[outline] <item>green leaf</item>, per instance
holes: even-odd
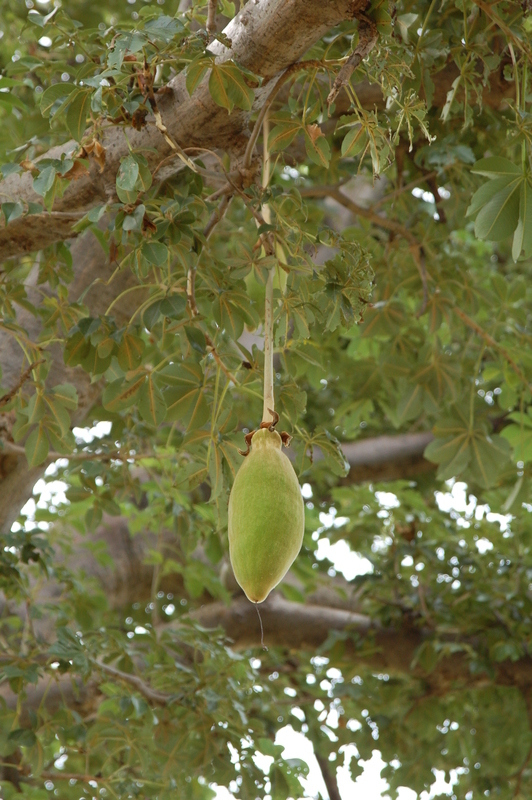
[[[471,168],[471,172],[493,178],[503,176],[508,176],[512,178],[523,175],[522,168],[507,159],[500,157],[489,157],[478,160]]]
[[[241,315],[240,310],[231,302],[232,292],[221,292],[218,298],[218,302],[213,305],[213,314],[215,321],[219,324],[220,328],[228,334],[231,338],[236,341],[240,338],[244,329],[244,320]]]
[[[6,224],[15,220],[21,216],[24,212],[24,206],[19,202],[10,202],[6,203],[2,203],[1,208],[4,215]]]
[[[48,456],[49,448],[49,443],[43,425],[39,423],[39,426],[32,431],[27,438],[25,444],[25,451],[28,464],[31,468],[35,467],[44,462]]]
[[[331,150],[327,138],[323,135],[314,136],[305,131],[305,142],[306,152],[311,161],[312,161],[319,166],[326,168],[329,166],[331,155]]]
[[[134,369],[140,365],[142,361],[142,357],[145,347],[144,341],[139,337],[126,332],[119,347],[117,355],[118,362],[121,368],[126,372]]]
[[[161,314],[161,306],[162,300],[158,299],[145,308],[142,316],[145,327],[149,330],[151,330],[158,320]]]
[[[108,385],[104,391],[102,398],[102,405],[108,410],[114,412],[119,412],[125,410],[133,405],[138,398],[139,393],[146,380],[145,373],[134,378],[130,381],[125,381],[121,378],[114,381]]]
[[[53,387],[52,392],[55,400],[68,410],[76,410],[78,403],[78,399],[77,392],[74,386],[70,384],[61,384]]]
[[[117,188],[126,192],[132,192],[139,176],[139,165],[133,156],[130,155],[121,161],[116,180],[116,184]]]
[[[138,404],[139,411],[144,420],[153,426],[157,426],[162,423],[166,415],[166,404],[162,393],[155,383],[152,375],[148,375],[148,379],[143,385],[139,393]]]
[[[510,454],[510,448],[508,443],[505,439],[498,435],[494,435],[490,437],[474,437],[471,442],[471,471],[473,476],[480,486],[487,488],[495,484],[508,461]]]
[[[204,76],[207,70],[212,64],[212,58],[205,58],[202,53],[201,55],[197,57],[187,66],[186,73],[186,87],[190,96],[192,96],[193,92]]]
[[[185,297],[181,294],[173,294],[164,298],[160,303],[160,313],[165,316],[172,319],[178,319],[182,318],[184,312],[187,304]]]
[[[141,251],[143,256],[149,263],[159,267],[163,266],[168,262],[169,252],[167,247],[165,244],[158,242],[145,242],[142,246]]]
[[[49,116],[52,106],[59,100],[69,96],[73,92],[79,89],[75,84],[59,82],[50,86],[41,94],[40,103],[41,113],[45,116]]]
[[[292,119],[278,123],[271,131],[268,138],[268,145],[270,152],[280,151],[286,149],[298,133],[302,130],[302,126],[300,120],[290,120]]]
[[[469,447],[469,439],[466,433],[461,433],[454,437],[437,438],[427,446],[424,452],[424,456],[428,460],[439,464],[438,477],[443,480],[447,480],[460,475],[469,464],[471,457],[471,453]]]
[[[81,364],[84,359],[89,353],[91,349],[90,341],[86,339],[84,335],[79,331],[68,339],[64,351],[64,363],[68,366],[72,367]]]
[[[219,105],[231,112],[235,106],[244,110],[251,110],[254,100],[254,92],[246,83],[242,71],[238,68],[234,62],[227,61],[222,64],[213,63],[209,80],[209,91],[214,101]]]
[[[210,450],[210,455],[208,467],[211,490],[211,500],[216,499],[221,493],[223,489],[223,482],[222,454],[219,448],[213,443],[213,444]]]
[[[509,236],[514,232],[519,220],[519,205],[521,180],[517,179],[496,194],[480,211],[475,222],[475,233],[479,239],[489,239],[493,241],[499,241]]]
[[[219,67],[215,64],[213,64],[209,80],[209,91],[212,98],[216,104],[227,109],[230,113],[234,107],[234,103],[230,97],[225,83],[223,77],[223,73]]]
[[[347,133],[342,142],[341,153],[343,157],[351,157],[356,155],[363,150],[367,143],[367,137],[365,128],[359,124],[355,126]]]
[[[400,397],[397,407],[397,418],[400,424],[408,420],[416,418],[421,412],[423,404],[423,392],[422,387],[418,384],[410,384],[404,393]]]
[[[466,212],[466,216],[473,216],[495,196],[516,180],[512,177],[506,176],[504,177],[499,177],[485,183],[476,191]]]
[[[187,338],[193,350],[197,351],[199,353],[204,354],[206,351],[206,341],[205,336],[199,328],[195,326],[184,326],[184,330]]]
[[[56,424],[58,425],[63,437],[70,429],[70,417],[68,412],[62,404],[58,402],[54,402],[53,396],[45,395],[44,399],[48,407],[48,410]]]
[[[35,424],[40,421],[46,412],[46,407],[43,396],[41,392],[36,392],[31,398],[26,409],[27,418],[30,425]]]
[[[68,129],[74,139],[79,142],[85,131],[90,110],[91,98],[91,91],[82,90],[76,94],[69,104],[66,114],[65,122]]]
[[[36,193],[44,197],[50,190],[54,184],[56,173],[56,168],[52,166],[48,166],[43,168],[37,176],[33,180],[33,188]]]
[[[14,107],[28,114],[28,109],[27,105],[14,94],[10,93],[0,92],[0,106],[4,106],[10,113]]]
[[[512,248],[512,256],[514,261],[517,261],[523,250],[526,258],[532,255],[532,186],[528,179],[522,182],[521,189],[519,211],[519,219],[517,227],[515,231]]]

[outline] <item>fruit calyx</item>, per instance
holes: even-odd
[[[247,448],[245,451],[238,449],[239,454],[245,457],[245,456],[249,455],[253,437],[258,430],[263,429],[267,429],[271,432],[273,432],[280,419],[279,414],[270,408],[268,410],[272,416],[272,420],[270,422],[264,421],[260,424],[259,429],[255,429],[244,436]],[[291,435],[284,431],[279,434],[281,438],[283,447],[289,447],[292,439]]]

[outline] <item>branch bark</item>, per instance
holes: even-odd
[[[277,75],[297,60],[333,26],[362,12],[367,0],[331,0],[326,3],[309,3],[303,0],[287,3],[283,0],[266,0],[260,4],[250,3],[225,27],[224,34],[232,43],[231,50],[216,40],[208,47],[221,62],[232,59],[264,80],[255,93],[254,111],[258,110],[267,99]],[[132,149],[144,152],[151,171],[173,151],[156,127],[154,119],[151,115],[147,124],[140,132],[128,127],[127,139],[122,128],[113,127],[102,133],[101,141],[106,157],[104,172],[100,172],[100,164],[91,156],[89,174],[72,182],[61,199],[56,200],[53,212],[68,212],[72,218],[52,213],[19,218],[0,230],[0,261],[19,254],[36,250],[48,244],[71,237],[71,224],[78,219],[76,214],[115,197],[115,181],[121,159]],[[215,104],[210,95],[207,76],[190,97],[186,89],[184,73],[180,73],[168,85],[157,102],[165,126],[173,140],[183,149],[194,148],[221,149],[231,154],[243,154],[248,137],[249,112],[236,110],[228,116],[226,109]],[[39,203],[40,197],[33,191],[31,174],[26,172],[21,175],[13,175],[0,182],[0,202],[22,201]],[[77,142],[71,141],[47,151],[46,157],[59,159],[63,153],[70,153],[78,149]]]
[[[265,643],[267,647],[281,647],[293,651],[306,651],[314,653],[322,646],[333,631],[345,634],[343,658],[360,665],[361,671],[366,668],[386,674],[409,674],[424,681],[426,695],[442,696],[449,691],[485,686],[487,681],[496,685],[517,687],[524,695],[532,689],[532,658],[526,657],[513,661],[505,661],[491,665],[493,674],[470,672],[468,656],[459,651],[441,658],[429,674],[415,663],[416,652],[429,634],[405,621],[402,627],[385,629],[368,617],[349,610],[291,602],[274,593],[261,606]],[[25,725],[30,711],[43,703],[50,713],[54,713],[63,703],[83,714],[93,713],[101,697],[96,678],[83,686],[76,677],[55,675],[42,677],[37,685],[29,687],[21,722]],[[219,601],[203,606],[192,614],[193,619],[206,628],[223,627],[235,650],[260,648],[261,635],[255,607],[244,596],[233,600],[229,606]],[[0,696],[9,708],[16,708],[17,696],[4,685],[0,690]],[[147,697],[146,687],[139,677],[142,687],[136,687]],[[158,694],[151,700],[157,704],[163,700]],[[179,623],[174,623],[175,633],[179,635]],[[127,676],[130,683],[133,676]]]
[[[276,76],[299,59],[329,29],[344,20],[363,14],[367,0],[330,0],[326,3],[311,3],[301,0],[287,3],[282,0],[265,0],[259,4],[247,4],[223,31],[232,43],[231,50],[215,40],[208,47],[221,61],[233,58],[243,66],[264,79],[262,85],[255,93],[254,111],[260,109],[270,95]],[[19,217],[0,230],[0,262],[10,257],[40,249],[56,241],[72,238],[72,226],[82,214],[95,205],[115,197],[115,181],[120,161],[130,151],[122,128],[114,127],[103,133],[101,144],[105,150],[106,162],[104,171],[100,173],[100,165],[91,155],[89,175],[72,182],[61,199],[56,200],[53,213]],[[184,75],[180,73],[168,85],[157,102],[165,126],[173,140],[183,149],[192,148],[222,149],[231,154],[242,155],[248,140],[249,113],[237,110],[228,116],[226,110],[215,104],[208,91],[208,77],[197,87],[192,97],[187,94]],[[130,147],[144,152],[152,171],[175,153],[162,137],[152,115],[142,130],[126,129]],[[17,201],[40,202],[41,198],[32,190],[32,175],[27,171],[20,176],[13,175],[0,182],[0,203]],[[483,95],[483,104],[497,109],[514,96],[514,85],[506,81],[501,73],[492,73]],[[459,73],[455,63],[449,63],[438,74],[433,99],[434,107],[443,107],[448,92]],[[384,100],[380,85],[366,81],[353,87],[361,105],[367,108],[384,108]],[[77,142],[69,141],[48,151],[43,157],[60,159],[61,155],[78,150]],[[344,113],[346,109],[341,94],[337,99],[337,113]]]

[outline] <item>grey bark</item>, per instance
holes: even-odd
[[[262,106],[279,73],[298,60],[331,27],[364,11],[367,0],[331,0],[321,3],[304,0],[256,0],[247,3],[243,10],[227,25],[224,32],[233,42],[230,50],[215,40],[209,48],[222,61],[233,58],[263,79],[263,84],[255,93],[254,112]],[[56,241],[64,240],[72,236],[71,226],[82,213],[97,204],[115,198],[115,181],[120,161],[129,151],[123,130],[115,126],[102,134],[101,143],[107,152],[104,173],[91,157],[90,175],[72,182],[62,198],[57,200],[52,213],[18,218],[0,230],[0,262],[12,256],[37,250]],[[184,76],[181,72],[168,84],[167,91],[157,99],[164,122],[172,136],[182,148],[222,149],[234,156],[241,155],[248,138],[249,112],[235,110],[230,115],[213,101],[208,90],[208,78],[204,79],[190,98],[186,89]],[[155,126],[153,117],[148,117],[148,123],[142,131],[127,128],[127,136],[132,148],[144,152],[152,170],[173,152]],[[42,199],[32,190],[32,175],[27,171],[20,176],[13,175],[0,182],[0,203],[17,201],[38,202]],[[497,73],[491,76],[483,97],[483,103],[496,109],[513,97],[514,86]],[[438,73],[433,100],[433,106],[441,107],[459,70],[450,62]],[[354,87],[360,103],[368,109],[385,107],[382,92],[378,84],[366,81]],[[58,158],[79,148],[76,142],[70,141],[47,151],[46,158]],[[339,115],[345,111],[346,94],[340,93],[336,104]]]
[[[387,674],[406,674],[423,679],[426,695],[440,696],[448,692],[492,684],[517,687],[525,697],[532,688],[532,659],[524,657],[516,661],[505,661],[491,665],[492,674],[471,672],[468,657],[462,652],[455,652],[440,659],[429,674],[415,662],[416,651],[430,633],[405,623],[402,628],[386,629],[368,617],[349,610],[290,602],[274,593],[260,606],[264,629],[264,641],[267,647],[283,647],[293,651],[305,650],[314,653],[334,631],[346,634],[343,644],[345,657],[365,668]],[[206,628],[223,627],[234,650],[261,648],[261,635],[255,607],[244,597],[234,599],[229,606],[219,602],[209,604],[192,613],[193,618]],[[67,675],[48,674],[34,687],[29,687],[25,710],[38,707],[46,694],[45,705],[53,712],[62,701],[68,706],[75,707],[82,716],[94,712],[101,698],[96,678],[84,687],[78,696],[79,681]],[[0,687],[0,697],[11,708],[15,707],[17,699],[8,687]],[[173,625],[177,636],[180,628],[177,623]],[[370,645],[365,649],[365,641]]]
[[[221,62],[232,58],[263,79],[262,86],[256,90],[254,110],[260,108],[268,96],[276,76],[297,60],[332,27],[346,19],[352,18],[366,7],[366,0],[330,0],[324,3],[310,3],[305,0],[263,0],[249,3],[225,28],[224,33],[233,42],[230,50],[215,40],[209,47]],[[248,135],[249,113],[236,109],[230,114],[211,99],[206,77],[190,97],[186,88],[185,77],[181,72],[167,85],[167,91],[158,98],[158,105],[165,124],[174,140],[183,148],[221,149],[235,156],[243,153]],[[128,154],[129,146],[144,153],[152,170],[173,152],[155,126],[153,117],[149,117],[147,125],[140,131],[128,127],[126,138],[121,128],[113,127],[102,133],[101,143],[105,149],[106,161],[104,170],[91,158],[90,174],[72,182],[62,197],[55,202],[53,211],[76,214],[115,197],[115,182],[120,160]],[[40,249],[44,241],[48,244],[71,236],[68,217],[53,213],[34,216],[30,223],[26,217],[19,218],[0,230],[0,261],[15,255]],[[31,173],[26,172],[21,175],[13,175],[0,182],[0,202],[26,201],[39,202],[40,198],[33,190]],[[71,141],[48,151],[47,158],[59,158],[78,149],[77,142]]]

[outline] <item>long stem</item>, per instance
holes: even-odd
[[[270,268],[268,276],[265,293],[264,353],[264,381],[263,404],[263,422],[271,421],[272,417],[271,412],[275,411],[274,397],[273,352],[273,291],[274,269]],[[264,189],[268,186],[270,175],[270,163],[268,147],[269,125],[269,114],[265,113],[263,124],[263,164],[262,185]],[[265,204],[263,208],[263,216],[266,223],[271,224],[271,214],[269,206]]]
[[[272,417],[271,411],[275,411],[274,399],[273,360],[273,287],[274,271],[272,267],[269,272],[266,285],[265,300],[264,354],[264,365],[263,422],[271,421]]]

